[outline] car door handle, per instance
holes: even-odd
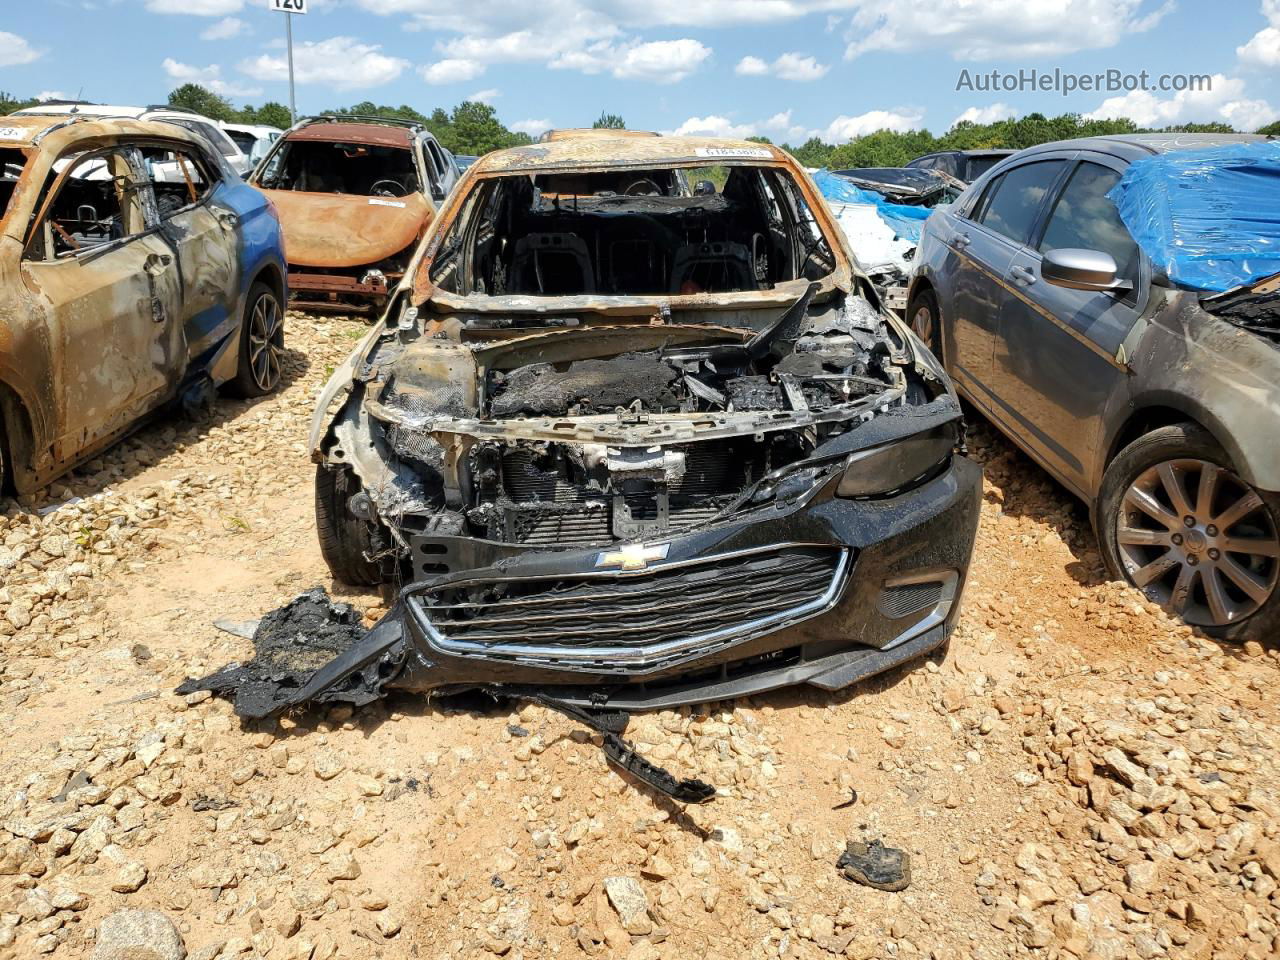
[[[164,272],[172,262],[173,258],[168,254],[157,254],[153,253],[148,255],[144,263],[144,269],[151,275],[156,276]]]
[[[1027,267],[1016,265],[1011,268],[1010,273],[1011,277],[1017,282],[1026,285],[1036,282],[1037,278],[1035,273]]]
[[[217,213],[218,222],[227,230],[234,230],[239,224],[239,217],[234,213],[225,211],[221,211]]]
[[[966,233],[958,233],[953,240],[955,246],[962,249],[968,246],[972,241],[971,237]]]

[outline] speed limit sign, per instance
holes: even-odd
[[[270,6],[274,11],[302,15],[307,13],[307,0],[269,0]]]

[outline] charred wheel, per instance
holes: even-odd
[[[1104,551],[1114,573],[1123,576],[1161,606],[1209,634],[1226,639],[1261,637],[1280,620],[1280,535],[1276,498],[1257,492],[1234,472],[1223,449],[1207,432],[1191,424],[1162,428],[1135,441],[1118,456],[1104,479],[1099,521]]]
[[[281,378],[284,344],[284,309],[275,292],[266,283],[256,282],[251,287],[246,302],[245,314],[241,330],[240,352],[237,376],[232,384],[234,392],[242,397],[258,397],[272,392],[278,385]]]
[[[361,491],[359,480],[345,467],[334,468],[318,465],[315,480],[315,504],[318,536],[322,555],[335,579],[355,586],[372,586],[391,580],[395,566],[389,556],[390,538],[386,530],[374,521],[357,516],[352,510],[353,500],[358,504]]]

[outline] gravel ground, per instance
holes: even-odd
[[[285,388],[258,403],[222,402],[208,421],[154,424],[37,498],[0,515],[0,910],[0,956],[139,960],[238,958],[687,957],[1274,957],[1280,954],[1276,650],[1217,646],[1166,618],[1134,591],[1106,582],[1083,509],[989,429],[975,428],[972,453],[986,468],[982,530],[961,625],[948,653],[835,696],[805,689],[634,719],[630,734],[655,761],[723,788],[715,803],[683,810],[623,783],[574,723],[542,708],[472,713],[411,697],[243,727],[220,700],[170,694],[176,683],[249,653],[249,643],[213,629],[215,618],[250,619],[318,583],[376,618],[382,598],[331,584],[314,539],[305,429],[317,389],[366,328],[352,321],[291,315]],[[833,867],[847,839],[878,839],[911,852],[913,884],[900,894],[856,886]]]

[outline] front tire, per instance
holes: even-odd
[[[284,343],[284,309],[273,289],[259,280],[252,285],[247,296],[244,316],[241,325],[237,375],[229,384],[230,391],[239,397],[250,398],[261,397],[275,390],[281,380]]]
[[[930,289],[924,289],[915,294],[908,311],[908,315],[912,329],[939,361],[943,363],[941,344],[940,310],[935,293]]]
[[[391,565],[388,561],[369,559],[384,552],[390,543],[380,542],[387,538],[386,532],[373,523],[356,517],[349,508],[350,499],[360,491],[360,483],[347,467],[331,468],[318,464],[315,479],[315,507],[318,537],[322,555],[334,579],[353,586],[376,586],[391,579]]]
[[[1156,430],[1126,446],[1107,469],[1100,494],[1096,519],[1103,556],[1112,575],[1134,585],[1153,601],[1210,636],[1235,642],[1274,636],[1280,626],[1280,497],[1254,490],[1237,475],[1224,449],[1204,428],[1186,422]]]

